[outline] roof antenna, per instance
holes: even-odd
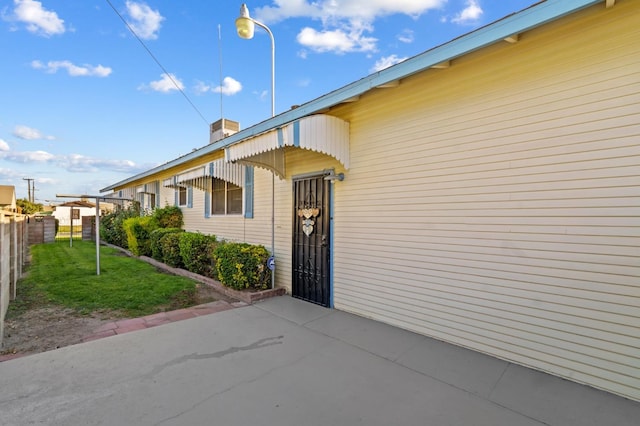
[[[219,66],[220,70],[219,74],[220,84],[220,116],[222,120],[222,129],[224,129],[224,125],[223,102],[223,77],[222,54],[222,45],[221,30],[221,26],[222,25],[218,24],[218,34],[219,38],[218,42],[219,58]]]

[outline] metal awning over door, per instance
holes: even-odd
[[[349,168],[349,123],[336,117],[320,114],[302,118],[277,129],[262,134],[225,148],[225,160],[229,162],[246,164],[267,169],[272,171],[281,178],[286,176],[284,151],[286,147],[296,147],[330,155],[335,158],[347,169]]]

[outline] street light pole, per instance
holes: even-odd
[[[240,11],[240,16],[236,19],[235,23],[237,31],[239,37],[245,39],[249,39],[253,38],[254,32],[254,25],[257,25],[265,30],[269,35],[271,43],[271,117],[275,117],[275,40],[272,31],[264,24],[250,17],[249,11],[246,4],[242,3]],[[275,259],[275,172],[272,170],[272,208],[271,225],[272,229],[271,236],[271,254],[273,259]],[[271,289],[275,288],[275,266],[271,274]]]
[[[237,32],[239,37],[245,39],[252,39],[254,34],[254,25],[257,25],[265,30],[269,35],[271,43],[271,116],[275,117],[275,40],[272,31],[264,24],[250,17],[250,16],[247,6],[243,3],[240,10],[240,15],[235,21]]]

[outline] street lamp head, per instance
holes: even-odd
[[[237,31],[239,37],[245,39],[249,39],[253,38],[255,25],[254,20],[250,16],[247,6],[243,3],[240,9],[240,16],[236,19],[235,23]]]

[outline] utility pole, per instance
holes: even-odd
[[[35,188],[34,183],[35,179],[31,178],[23,178],[23,180],[26,180],[28,185],[28,201],[32,203],[34,202],[35,194]],[[33,193],[32,190],[32,181],[33,183]]]

